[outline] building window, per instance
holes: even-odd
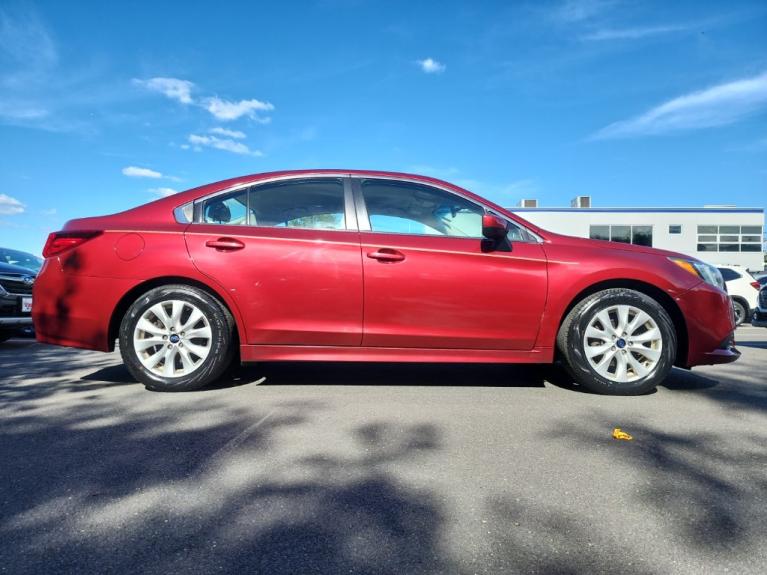
[[[652,247],[652,226],[632,226],[632,239],[631,243],[648,247]]]
[[[590,228],[590,238],[609,241],[610,239],[610,226],[606,225],[591,225]]]
[[[669,225],[669,234],[681,234],[682,225]]]
[[[724,226],[698,225],[697,230],[697,251],[702,252],[762,252],[762,226],[738,226],[728,225]]]
[[[611,225],[591,225],[589,237],[592,239],[607,240],[622,243],[632,243],[637,245],[652,246],[652,226]]]

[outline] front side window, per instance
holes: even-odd
[[[483,208],[457,195],[427,186],[412,183],[380,180],[365,180],[360,183],[366,206],[372,232],[476,238],[482,238],[482,222]]]

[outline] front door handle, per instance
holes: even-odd
[[[367,253],[367,257],[386,263],[393,263],[405,260],[405,255],[399,251],[389,248],[381,248],[376,251]]]
[[[205,243],[206,247],[213,248],[219,251],[234,251],[242,249],[246,246],[244,243],[236,239],[232,238],[223,237],[216,240],[209,240]]]

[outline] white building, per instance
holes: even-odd
[[[764,208],[741,208],[729,206],[707,206],[700,208],[592,208],[589,196],[581,196],[573,200],[571,208],[557,208],[537,207],[537,200],[522,200],[519,207],[508,208],[513,212],[539,226],[554,232],[575,236],[639,244],[679,252],[716,265],[738,265],[753,271],[765,269],[763,240],[764,224]]]

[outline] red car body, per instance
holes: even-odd
[[[236,321],[241,361],[290,360],[546,363],[554,360],[556,335],[567,311],[586,294],[610,287],[630,287],[649,294],[662,303],[674,321],[679,341],[676,364],[684,367],[733,361],[740,355],[731,346],[734,327],[728,295],[667,260],[677,254],[651,248],[569,237],[543,230],[495,204],[447,182],[409,174],[370,171],[314,170],[258,174],[199,187],[114,215],[73,220],[54,236],[59,241],[93,231],[91,238],[46,259],[34,287],[33,317],[38,341],[103,351],[112,351],[123,313],[142,292],[164,283],[186,283],[206,289],[225,303]],[[541,241],[515,243],[510,251],[484,252],[478,239],[377,233],[358,228],[335,230],[232,226],[178,222],[173,210],[196,199],[239,185],[310,176],[401,179],[459,193],[536,234]],[[226,250],[232,242],[243,249]]]

